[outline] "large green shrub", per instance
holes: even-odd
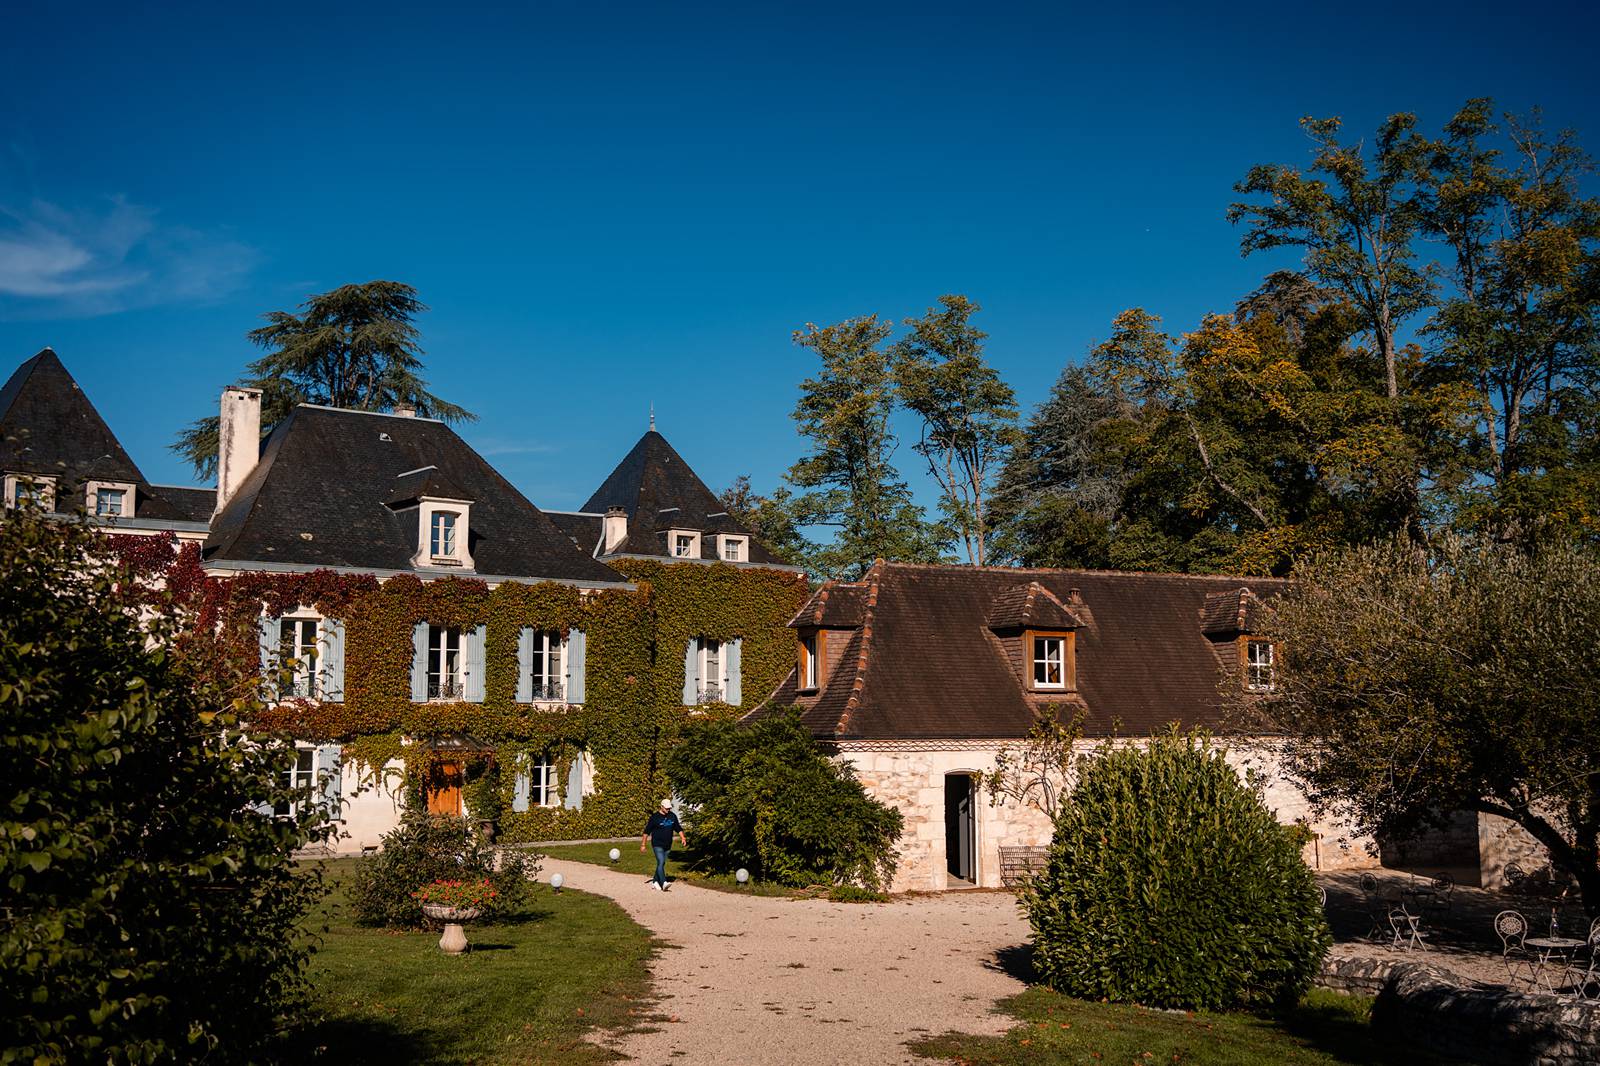
[[[1109,744],[1079,762],[1076,786],[1058,814],[1047,869],[1024,889],[1023,904],[1033,927],[1034,965],[1045,983],[1068,995],[1165,1007],[1214,1009],[1294,1000],[1307,988],[1331,942],[1315,882],[1290,829],[1278,824],[1263,802],[1204,737],[1169,735],[1154,737],[1146,747]]]
[[[310,946],[298,924],[322,888],[315,872],[296,871],[291,854],[323,832],[315,805],[304,804],[299,818],[274,818],[257,805],[304,798],[282,787],[283,747],[245,742],[225,707],[251,684],[226,685],[200,642],[185,643],[162,611],[140,622],[137,579],[101,554],[107,544],[82,527],[15,510],[0,521],[0,899],[0,1062],[254,1062],[279,1021],[297,1003]]]
[[[901,812],[868,797],[848,764],[836,762],[823,753],[795,714],[789,712],[749,724],[708,721],[691,725],[668,759],[668,777],[693,812],[690,839],[704,865],[725,873],[745,866],[759,879],[793,886],[814,883],[855,884],[874,891],[888,887],[896,864],[895,844],[902,830]]]
[[[491,913],[509,913],[519,907],[539,869],[538,855],[528,850],[496,849],[482,839],[465,819],[409,810],[400,825],[384,836],[379,854],[364,861],[350,882],[348,895],[357,924],[416,929],[426,923],[414,892],[431,881],[487,878],[498,895]]]

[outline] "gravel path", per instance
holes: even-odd
[[[958,892],[880,904],[850,904],[744,896],[681,884],[662,895],[641,879],[599,866],[545,858],[541,877],[560,872],[569,886],[610,897],[668,945],[651,964],[658,1012],[668,1019],[652,1031],[605,1038],[603,1042],[645,1066],[707,1063],[772,1064],[849,1062],[863,1066],[927,1062],[906,1050],[905,1041],[951,1030],[988,1034],[1004,1032],[1014,1020],[991,1012],[995,1001],[1026,987],[1004,969],[1026,938],[1027,928],[1010,893]]]

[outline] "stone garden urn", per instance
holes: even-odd
[[[479,917],[481,911],[477,908],[461,908],[440,904],[424,903],[421,910],[427,917],[445,923],[443,933],[439,941],[439,947],[445,954],[454,956],[462,954],[467,951],[469,945],[464,930],[463,924]]]

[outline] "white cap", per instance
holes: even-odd
[[[669,798],[665,798],[660,801],[659,806],[664,809],[670,808],[672,804],[671,800]]]

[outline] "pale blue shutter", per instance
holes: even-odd
[[[566,702],[572,704],[580,704],[585,701],[586,691],[586,636],[583,630],[571,629],[568,634],[566,653]]]
[[[321,801],[330,819],[339,819],[341,807],[341,745],[321,745],[315,750],[314,763],[317,784],[320,791]]]
[[[278,655],[277,650],[280,620],[269,616],[262,616],[258,623],[258,637],[260,657],[260,674],[267,698],[276,698],[279,684],[275,671]]]
[[[528,812],[530,804],[531,782],[528,765],[528,758],[525,754],[518,757],[515,763],[514,786],[512,801],[512,812]]]
[[[427,660],[428,646],[428,624],[418,622],[413,628],[413,648],[414,652],[411,669],[411,698],[413,702],[425,702],[428,696]]]
[[[687,643],[684,662],[684,682],[682,694],[682,703],[687,706],[697,704],[700,685],[699,673],[700,669],[699,642],[697,637]]]
[[[518,644],[517,661],[518,677],[516,695],[517,703],[532,703],[532,670],[534,630],[524,627],[518,630]]]
[[[738,707],[742,702],[741,667],[742,649],[742,639],[737,638],[725,645],[726,669],[728,682],[724,701]]]
[[[572,760],[569,772],[564,805],[567,809],[581,810],[583,805],[582,788],[583,764],[583,756],[580,752]]]
[[[482,702],[485,698],[486,626],[480,625],[463,633],[465,669],[464,696],[467,702]]]
[[[342,621],[334,619],[324,619],[321,626],[321,661],[319,698],[327,702],[343,702],[345,665],[344,644],[344,627]]]

